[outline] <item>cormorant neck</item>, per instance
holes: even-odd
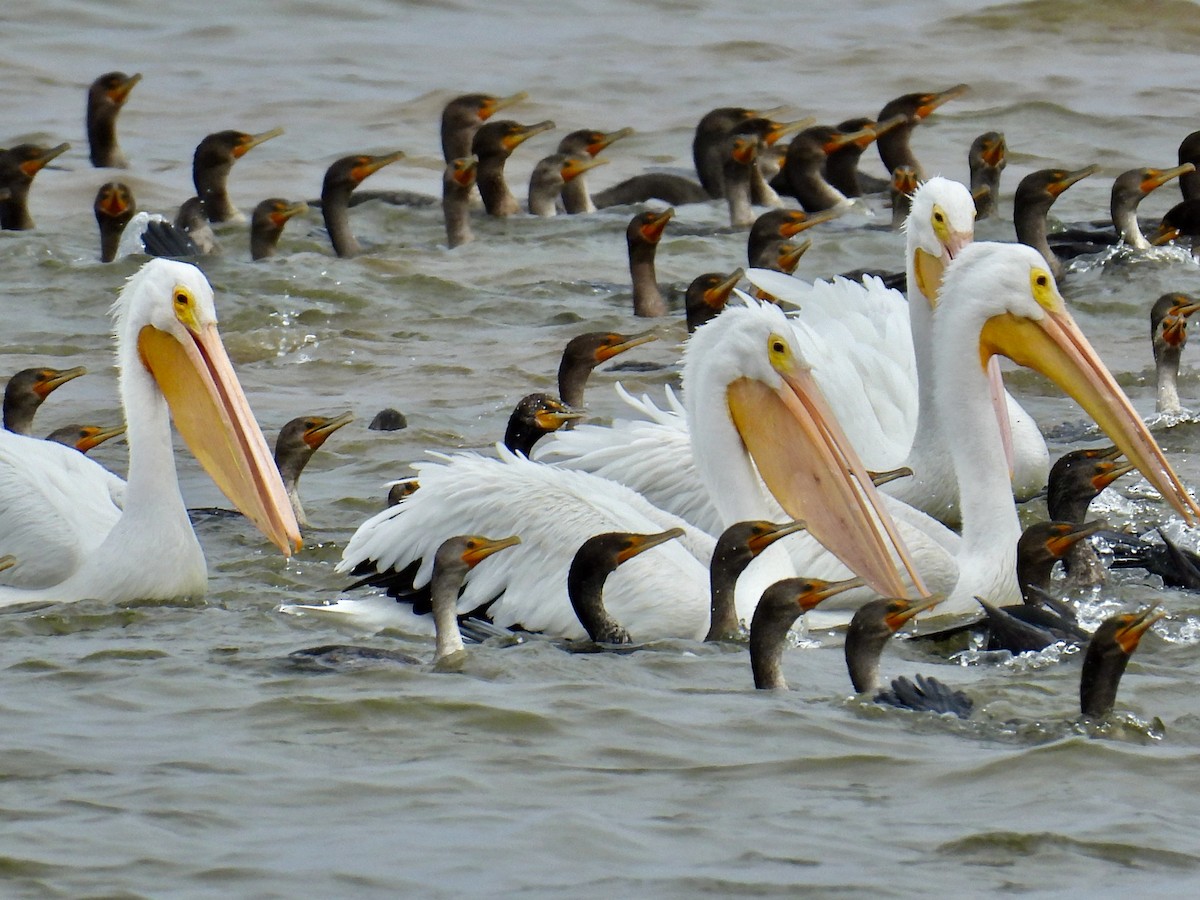
[[[878,633],[868,630],[860,620],[852,620],[846,634],[844,649],[847,666],[852,684],[857,694],[875,690],[878,686],[878,674],[882,651],[891,633]]]
[[[749,228],[755,220],[751,199],[752,191],[751,167],[739,164],[725,165],[724,177],[725,195],[728,204],[731,226],[737,228]]]
[[[470,225],[469,206],[469,199],[470,189],[457,188],[444,190],[442,206],[449,248],[454,248],[475,239]]]
[[[94,167],[127,168],[127,161],[117,142],[115,124],[119,108],[111,104],[94,106],[89,102],[87,121],[87,127],[90,151],[90,161]]]
[[[858,164],[864,149],[855,142],[850,142],[826,157],[824,171],[825,180],[847,198],[862,197],[863,192],[859,178]]]
[[[657,284],[655,269],[655,255],[657,245],[648,243],[637,243],[630,247],[629,252],[630,269],[633,292],[633,305],[635,315],[646,317],[662,316],[668,314],[668,306]]]
[[[1039,251],[1046,261],[1056,279],[1061,277],[1064,268],[1062,263],[1049,244],[1047,233],[1047,217],[1053,198],[1039,198],[1031,202],[1020,199],[1014,199],[1014,224],[1018,241]]]
[[[735,604],[735,591],[738,578],[754,557],[742,544],[731,548],[723,547],[719,541],[710,565],[711,612],[709,629],[704,640],[711,641],[737,639],[741,632]]]
[[[788,686],[782,670],[782,656],[787,643],[788,631],[801,613],[799,605],[792,605],[786,612],[769,604],[760,603],[753,614],[750,631],[749,650],[751,665],[756,689],[771,690],[786,690]]]
[[[1114,706],[1120,680],[1131,657],[1114,644],[1103,644],[1094,640],[1088,644],[1081,674],[1080,690],[1081,710],[1085,716],[1097,718],[1106,715]]]
[[[626,644],[631,642],[628,632],[607,613],[602,594],[604,584],[612,568],[596,564],[592,561],[582,561],[577,558],[572,564],[568,574],[568,595],[577,617],[591,639],[598,643]]]
[[[1183,411],[1179,396],[1177,382],[1181,348],[1169,345],[1161,345],[1156,341],[1154,345],[1154,354],[1156,366],[1157,391],[1156,398],[1156,409],[1157,413],[1173,414]]]
[[[198,195],[203,202],[208,219],[212,222],[224,222],[238,219],[240,214],[232,202],[227,192],[227,179],[232,167],[232,160],[212,163],[197,168],[194,179],[194,184]]]
[[[477,167],[477,185],[487,213],[493,216],[502,217],[510,216],[520,212],[520,205],[507,185],[504,175],[505,156],[489,155],[480,158]]]
[[[575,214],[596,212],[596,208],[591,198],[586,181],[586,175],[581,173],[563,184],[560,194],[565,210],[568,214]]]
[[[463,578],[461,573],[454,571],[436,570],[431,585],[431,603],[435,626],[436,639],[434,664],[453,654],[465,650],[458,624],[457,613],[457,601]]]
[[[338,256],[343,258],[356,256],[362,250],[350,228],[348,218],[348,203],[352,187],[338,184],[327,187],[322,194],[322,215],[335,252]]]
[[[890,175],[898,166],[908,166],[914,169],[918,182],[924,182],[926,178],[923,170],[911,149],[910,142],[913,125],[911,120],[879,135],[876,141],[881,159]]]

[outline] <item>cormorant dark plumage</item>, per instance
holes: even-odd
[[[1089,504],[1101,491],[1119,477],[1135,469],[1132,464],[1117,462],[1122,453],[1118,448],[1110,446],[1101,448],[1086,448],[1069,452],[1058,459],[1051,468],[1047,486],[1047,508],[1051,519],[1065,522],[1082,523],[1087,517]],[[1106,570],[1090,543],[1083,542],[1072,545],[1063,561],[1073,583],[1088,586],[1099,584],[1105,580]]]
[[[744,269],[739,268],[730,273],[706,273],[699,276],[692,281],[685,294],[685,309],[688,332],[690,333],[716,316],[723,310],[733,290],[744,275]]]
[[[874,137],[874,132],[868,129],[858,132],[842,132],[831,126],[818,125],[804,130],[795,136],[790,142],[782,174],[792,196],[798,200],[806,212],[812,213],[847,205],[849,199],[830,184],[822,174],[827,154],[847,144],[868,136]]]
[[[725,141],[724,176],[724,187],[731,228],[749,228],[755,220],[752,204],[753,177],[757,171],[758,138],[753,135],[731,133]]]
[[[816,213],[810,215],[801,210],[783,209],[768,210],[758,217],[751,228],[747,243],[747,254],[748,262],[751,267],[772,268],[778,254],[776,247],[779,242],[788,240],[800,233],[816,225],[837,217],[839,213],[833,210]]]
[[[127,161],[119,146],[116,135],[116,120],[132,89],[142,79],[140,73],[129,76],[122,72],[109,72],[99,77],[90,85],[87,96],[86,120],[91,162],[94,167],[127,168]]]
[[[86,368],[81,366],[60,370],[49,367],[33,367],[19,371],[9,379],[4,390],[3,405],[3,425],[6,430],[19,434],[28,435],[32,433],[32,423],[37,410],[49,394],[67,382],[87,373]]]
[[[321,447],[330,435],[353,420],[353,413],[347,412],[333,418],[315,415],[297,417],[285,424],[278,435],[274,451],[274,458],[298,523],[302,527],[309,526],[298,492],[298,481],[303,470],[317,449]]]
[[[657,284],[655,269],[655,253],[664,229],[674,213],[673,207],[659,212],[647,211],[634,216],[627,226],[626,235],[633,294],[633,307],[635,315],[646,317],[656,317],[666,315],[669,308]]]
[[[85,454],[95,447],[108,440],[119,436],[125,433],[127,426],[121,425],[106,429],[100,426],[72,424],[57,429],[47,435],[46,440],[52,441],[73,447],[80,452]]]
[[[1200,131],[1194,131],[1185,137],[1181,142],[1178,149],[1178,162],[1181,166],[1190,163],[1194,168],[1190,171],[1182,173],[1179,178],[1179,186],[1184,200],[1200,200],[1200,170]]]
[[[100,261],[109,263],[115,259],[123,231],[136,212],[136,202],[129,187],[122,182],[106,182],[98,191],[93,204],[93,210],[100,233]]]
[[[1119,683],[1132,654],[1137,648],[1144,633],[1157,621],[1165,616],[1165,612],[1152,608],[1138,613],[1123,613],[1111,617],[1101,624],[1090,640],[1084,659],[1080,688],[1081,712],[1086,716],[1097,718],[1107,715],[1114,706]]]
[[[935,597],[920,601],[892,598],[884,598],[868,602],[856,611],[847,630],[844,651],[847,665],[854,690],[859,693],[876,691],[879,684],[879,664],[883,648],[894,633],[920,612],[935,605],[943,598]],[[892,681],[890,688],[879,691],[873,698],[876,702],[913,710],[953,714],[967,719],[974,704],[964,693],[950,688],[935,679],[918,675],[914,681],[901,677]]]
[[[614,142],[633,133],[633,129],[627,127],[611,132],[604,132],[588,129],[583,129],[572,132],[561,139],[556,152],[569,155],[594,157]],[[563,185],[560,196],[566,213],[571,214],[594,212],[596,208],[587,186],[586,177],[581,173]]]
[[[531,214],[543,217],[551,217],[557,214],[557,206],[560,193],[565,186],[588,170],[607,163],[607,159],[595,159],[586,155],[580,156],[561,153],[556,153],[544,158],[538,162],[531,173],[528,195],[528,207]]]
[[[656,339],[657,335],[650,331],[631,335],[609,332],[589,332],[575,337],[568,342],[561,357],[557,377],[559,396],[568,407],[577,410],[584,408],[584,395],[586,384],[591,372],[602,363],[628,350]]]
[[[477,535],[460,535],[444,540],[435,553],[429,591],[435,626],[435,644],[434,665],[465,651],[459,626],[457,603],[467,573],[490,555],[521,542],[516,535],[496,540]],[[349,660],[378,659],[417,665],[419,660],[391,651],[345,645],[325,645],[293,652],[292,658],[337,664]]]
[[[949,100],[961,96],[969,88],[964,83],[943,91],[906,94],[887,102],[876,118],[877,122],[887,122],[895,116],[903,116],[903,122],[878,138],[877,143],[881,160],[890,175],[897,166],[906,165],[914,169],[920,182],[925,182],[926,176],[910,145],[912,129],[935,110]]]
[[[521,399],[512,412],[507,424],[504,443],[509,450],[529,457],[533,447],[540,438],[557,430],[568,422],[580,419],[582,415],[550,395],[543,393],[532,393]]]
[[[892,173],[892,177],[888,189],[892,213],[892,221],[891,225],[893,230],[901,230],[911,210],[912,195],[917,189],[919,185],[915,170],[908,166],[898,166]]]
[[[441,121],[441,139],[444,160],[448,163],[456,159],[471,156],[472,140],[476,131],[499,110],[512,106],[528,97],[526,91],[505,97],[498,97],[482,93],[461,95],[448,102],[443,109]]]
[[[1187,340],[1187,319],[1200,308],[1200,302],[1194,297],[1182,293],[1172,292],[1160,296],[1151,309],[1150,316],[1152,347],[1157,379],[1156,411],[1161,414],[1177,414],[1183,410],[1179,397],[1177,381],[1181,355]]]
[[[351,257],[357,255],[361,249],[349,226],[348,214],[349,198],[354,189],[366,178],[383,167],[403,157],[403,152],[397,152],[380,156],[358,155],[343,157],[332,164],[325,173],[321,197],[322,215],[335,252],[340,257]]]
[[[1056,278],[1061,278],[1064,268],[1062,261],[1051,246],[1048,238],[1047,219],[1049,209],[1061,193],[1080,180],[1098,171],[1098,166],[1092,165],[1079,170],[1049,169],[1038,170],[1025,176],[1019,184],[1015,193],[1013,211],[1017,240],[1039,251],[1047,262]]]
[[[487,213],[494,216],[505,217],[520,212],[521,207],[505,181],[504,166],[511,153],[523,142],[536,135],[554,128],[554,122],[547,120],[527,127],[510,119],[484,123],[475,133],[469,155],[474,155],[478,160],[476,181]]]
[[[1148,239],[1153,246],[1160,246],[1174,241],[1196,252],[1200,233],[1200,198],[1183,201],[1173,207],[1165,214],[1153,234],[1149,235]]]
[[[673,528],[657,534],[639,534],[620,532],[603,533],[590,538],[576,551],[569,569],[567,579],[568,594],[575,614],[593,642],[608,644],[627,644],[632,642],[629,633],[607,613],[602,595],[604,583],[611,572],[627,560],[667,541],[683,535],[683,528]]]
[[[251,219],[250,249],[252,260],[258,260],[271,257],[276,254],[278,241],[287,222],[293,217],[308,210],[307,204],[301,201],[293,203],[281,198],[269,198],[257,204]]]
[[[204,208],[210,222],[218,223],[240,219],[241,215],[232,202],[227,192],[227,180],[233,164],[250,150],[264,142],[283,133],[282,127],[255,135],[232,130],[228,130],[207,135],[197,146],[193,158],[193,181],[197,194],[204,202]]]
[[[823,171],[825,179],[836,189],[849,199],[883,192],[888,189],[889,181],[859,171],[859,163],[864,150],[881,135],[904,124],[907,118],[898,114],[888,121],[879,123],[868,117],[863,117],[846,120],[836,126],[837,130],[844,133],[857,133],[861,136],[827,153]]]
[[[768,172],[771,177],[782,168],[782,159],[772,165],[764,162],[770,150],[784,137],[814,124],[816,120],[812,117],[786,122],[781,122],[758,115],[737,124],[730,131],[730,135],[753,136],[757,142],[754,164],[749,171],[750,202],[755,205],[778,207],[783,206],[779,194],[769,183]],[[729,176],[725,171],[726,182]],[[728,167],[728,158],[724,163]],[[764,167],[769,171],[764,173]],[[726,193],[728,199],[728,187]]]
[[[0,148],[0,230],[29,230],[36,227],[28,210],[28,194],[34,178],[44,167],[70,147],[70,143],[62,143],[52,148],[31,144],[21,144],[6,150]]]
[[[470,223],[469,209],[471,192],[476,183],[477,161],[473,156],[454,158],[447,164],[443,174],[443,188],[442,207],[449,248],[454,248],[475,239]]]
[[[970,175],[970,188],[976,204],[976,220],[981,220],[996,212],[999,195],[1000,176],[1007,163],[1007,148],[1003,133],[993,131],[984,133],[976,138],[969,149],[968,160]]]
[[[832,582],[812,578],[796,577],[777,581],[766,589],[755,608],[750,627],[749,646],[750,661],[756,690],[786,690],[788,686],[782,672],[782,655],[788,640],[788,632],[800,615],[814,608],[828,597],[864,585],[861,578]]]
[[[1172,179],[1196,170],[1192,162],[1169,169],[1145,168],[1130,170],[1119,176],[1114,182],[1110,203],[1110,210],[1113,224],[1120,239],[1134,248],[1142,250],[1149,249],[1151,244],[1141,231],[1136,215],[1137,206],[1149,193]]]
[[[724,139],[735,126],[747,120],[765,115],[765,113],[746,108],[724,107],[712,110],[703,116],[696,127],[693,139],[693,160],[702,188],[709,198],[721,200],[724,196]]]
[[[753,560],[769,546],[785,536],[804,529],[807,525],[801,520],[778,524],[760,520],[738,522],[726,528],[718,539],[710,564],[710,580],[711,602],[710,625],[704,641],[741,640],[742,630],[736,614],[735,595],[737,580]]]

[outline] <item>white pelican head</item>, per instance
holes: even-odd
[[[980,242],[966,247],[946,270],[942,291],[954,301],[940,306],[935,321],[937,342],[978,334],[980,365],[985,367],[996,353],[1043,374],[1079,403],[1169,503],[1190,523],[1200,516],[1200,509],[1184,488],[1159,447],[1112,376],[1072,318],[1041,253],[1024,245]]]
[[[944,269],[973,238],[976,208],[969,190],[963,185],[939,176],[927,180],[913,193],[910,213],[905,222],[907,262],[918,289],[932,308],[936,306]]]
[[[197,459],[232,503],[287,555],[301,545],[298,527],[276,466],[242,390],[219,335],[212,288],[196,266],[155,257],[129,278],[113,308],[123,378],[144,368],[165,399],[178,431]],[[125,396],[127,408],[132,398]]]
[[[822,396],[807,363],[796,351],[792,327],[780,309],[772,304],[750,301],[745,305],[733,305],[692,334],[685,351],[684,390],[697,466],[713,490],[736,467],[753,465],[773,496],[791,517],[805,520],[814,537],[875,589],[892,597],[908,593],[893,561],[893,551],[913,571],[905,549],[893,532],[884,537],[891,519],[881,506],[872,481]],[[734,438],[721,442],[716,433],[733,429]],[[712,440],[711,448],[706,453],[702,443]],[[720,509],[722,498],[713,496]]]

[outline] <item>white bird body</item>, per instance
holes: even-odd
[[[399,570],[416,559],[424,560],[413,582],[418,588],[429,580],[431,555],[445,535],[464,531],[518,534],[522,542],[480,575],[472,572],[458,610],[465,613],[503,593],[487,611],[496,621],[565,636],[582,635],[565,593],[566,575],[574,550],[587,538],[604,531],[659,531],[682,526],[690,539],[691,562],[681,559],[667,572],[667,556],[657,550],[640,561],[655,574],[652,580],[635,559],[622,566],[605,585],[605,605],[636,641],[669,636],[700,637],[707,631],[710,600],[706,568],[715,538],[654,505],[631,489],[598,476],[541,465],[502,451],[500,461],[462,454],[419,466],[420,489],[397,505],[362,524],[347,547],[338,569],[357,572],[364,563],[376,571]],[[787,344],[788,321],[776,307],[757,304],[728,310],[694,336],[685,373],[691,441],[703,440],[693,455],[715,457],[714,465],[698,468],[698,479],[715,499],[723,521],[763,518],[779,509],[766,503],[755,468],[766,466],[768,481],[787,510],[776,519],[805,518],[811,531],[838,548],[851,565],[888,591],[904,591],[876,521],[863,511],[879,501],[871,487],[860,489],[866,473],[853,474],[832,431],[808,424],[820,415],[797,410],[804,376]],[[760,555],[737,583],[738,616],[748,619],[767,584],[793,573],[786,554],[773,553],[784,541]],[[785,468],[779,460],[798,446],[813,465]],[[342,600],[330,610],[354,615],[355,600]],[[806,489],[815,484],[816,505],[804,506]]]
[[[64,445],[0,429],[0,509],[0,545],[18,561],[0,577],[1,582],[26,588],[45,587],[58,583],[75,571],[86,557],[96,551],[121,514],[125,482],[82,453]]]
[[[173,411],[178,429],[219,486],[287,555],[299,542],[298,530],[281,481],[218,336],[211,287],[195,266],[154,258],[130,278],[114,307],[121,399],[126,414],[130,477],[126,484],[76,452],[45,441],[18,441],[6,435],[0,443],[0,492],[19,487],[25,495],[0,499],[0,538],[18,561],[0,576],[0,606],[36,601],[163,599],[204,594],[207,570],[178,486],[170,426]]]

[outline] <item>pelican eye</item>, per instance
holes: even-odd
[[[934,205],[931,216],[931,225],[937,239],[943,246],[948,245],[950,238],[950,229],[948,217],[943,209],[940,205]]]
[[[1033,268],[1030,274],[1030,282],[1032,295],[1036,302],[1045,309],[1052,311],[1061,308],[1062,302],[1059,296],[1054,279],[1047,270],[1040,268]]]

